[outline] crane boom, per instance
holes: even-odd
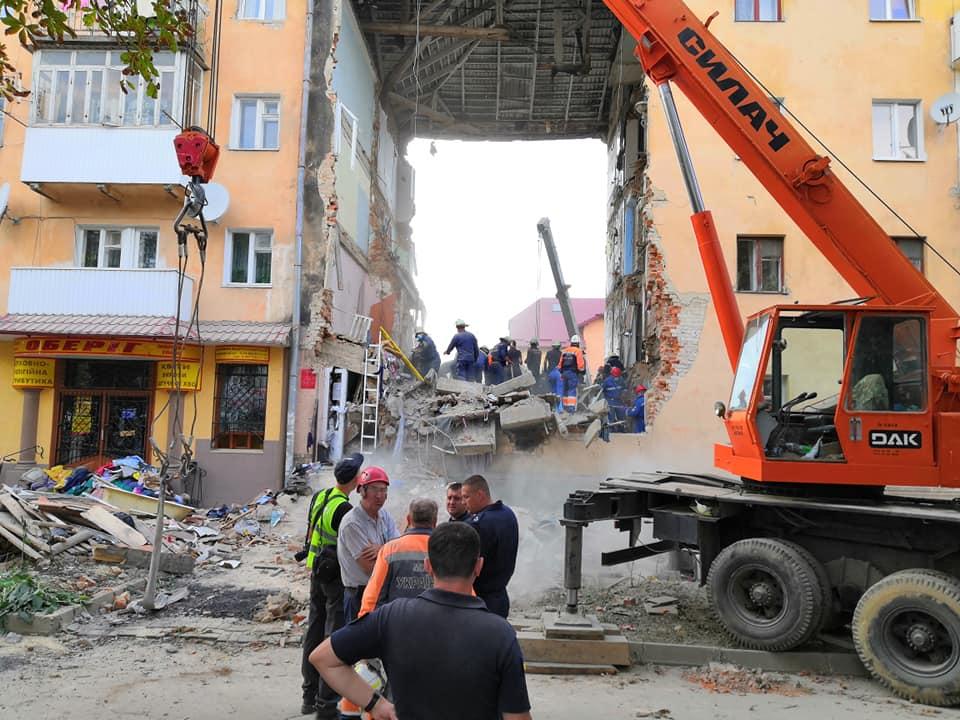
[[[572,305],[568,291],[568,287],[564,282],[558,255],[552,234],[549,219],[545,217],[540,219],[537,224],[538,233],[543,241],[554,278],[557,290],[556,295],[569,337],[576,335],[578,331]]]
[[[603,0],[638,43],[636,54],[649,77],[658,85],[673,81],[858,295],[876,304],[930,306],[932,319],[947,331],[940,348],[956,340],[957,311],[896,247],[891,238],[830,169],[830,159],[818,154],[775,107],[765,91],[747,74],[736,59],[681,0]]]

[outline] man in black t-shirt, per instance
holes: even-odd
[[[370,714],[373,720],[501,720],[531,720],[522,655],[513,629],[505,620],[487,610],[482,600],[471,595],[474,580],[483,566],[478,533],[465,523],[453,522],[440,525],[430,537],[425,568],[434,578],[435,586],[415,598],[394,600],[334,633],[311,654],[310,660],[328,684]],[[395,705],[370,688],[352,667],[359,659],[380,657],[392,687]]]

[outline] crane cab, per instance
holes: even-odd
[[[754,483],[848,486],[960,486],[960,448],[960,412],[938,412],[931,363],[929,308],[830,305],[822,306],[776,306],[748,318],[729,404],[720,408],[731,444],[715,446],[715,465]]]

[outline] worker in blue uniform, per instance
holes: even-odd
[[[624,388],[621,369],[615,366],[611,368],[610,373],[602,382],[602,392],[608,406],[608,421],[613,432],[625,432],[624,421],[626,417],[626,408],[623,402],[623,396]]]
[[[429,335],[424,330],[418,330],[415,334],[415,338],[418,344],[417,349],[423,367],[418,367],[422,375],[426,375],[431,369],[438,373],[441,362],[441,359],[436,347],[435,343]]]
[[[646,387],[641,384],[636,386],[635,390],[636,394],[636,399],[633,407],[627,410],[626,414],[634,420],[634,433],[645,433],[645,397]]]
[[[485,346],[481,346],[478,351],[478,359],[475,368],[475,378],[476,382],[489,384],[489,381],[485,381],[485,375],[487,371],[489,349]]]
[[[504,382],[506,378],[506,370],[509,364],[509,337],[500,337],[498,344],[494,346],[490,352],[488,363],[488,368],[490,375],[490,384],[494,385]]]
[[[479,348],[476,337],[470,332],[466,330],[467,324],[462,319],[458,319],[455,324],[457,331],[443,355],[448,355],[455,349],[457,350],[456,369],[456,378],[473,382],[475,378],[475,365],[477,361]]]

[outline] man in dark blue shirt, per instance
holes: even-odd
[[[461,492],[471,517],[467,522],[478,531],[481,541],[481,553],[484,559],[484,565],[474,584],[475,593],[485,602],[488,609],[504,618],[508,617],[510,605],[507,586],[515,569],[518,546],[518,521],[512,510],[501,501],[493,502],[488,483],[482,475],[473,475],[464,481]]]
[[[457,349],[456,378],[473,382],[475,378],[475,365],[477,361],[479,352],[478,341],[472,333],[466,330],[467,325],[463,320],[457,319],[456,324],[457,331],[443,355],[449,355],[452,350]]]
[[[470,595],[473,582],[484,566],[484,558],[480,557],[480,538],[468,524],[455,522],[440,525],[430,537],[425,568],[434,578],[435,586],[415,598],[394,600],[336,632],[312,653],[310,660],[328,684],[363,709],[375,720],[506,720],[531,720],[521,652],[512,626],[486,609],[482,601]],[[359,659],[380,657],[392,687],[395,705],[370,688],[352,667]]]

